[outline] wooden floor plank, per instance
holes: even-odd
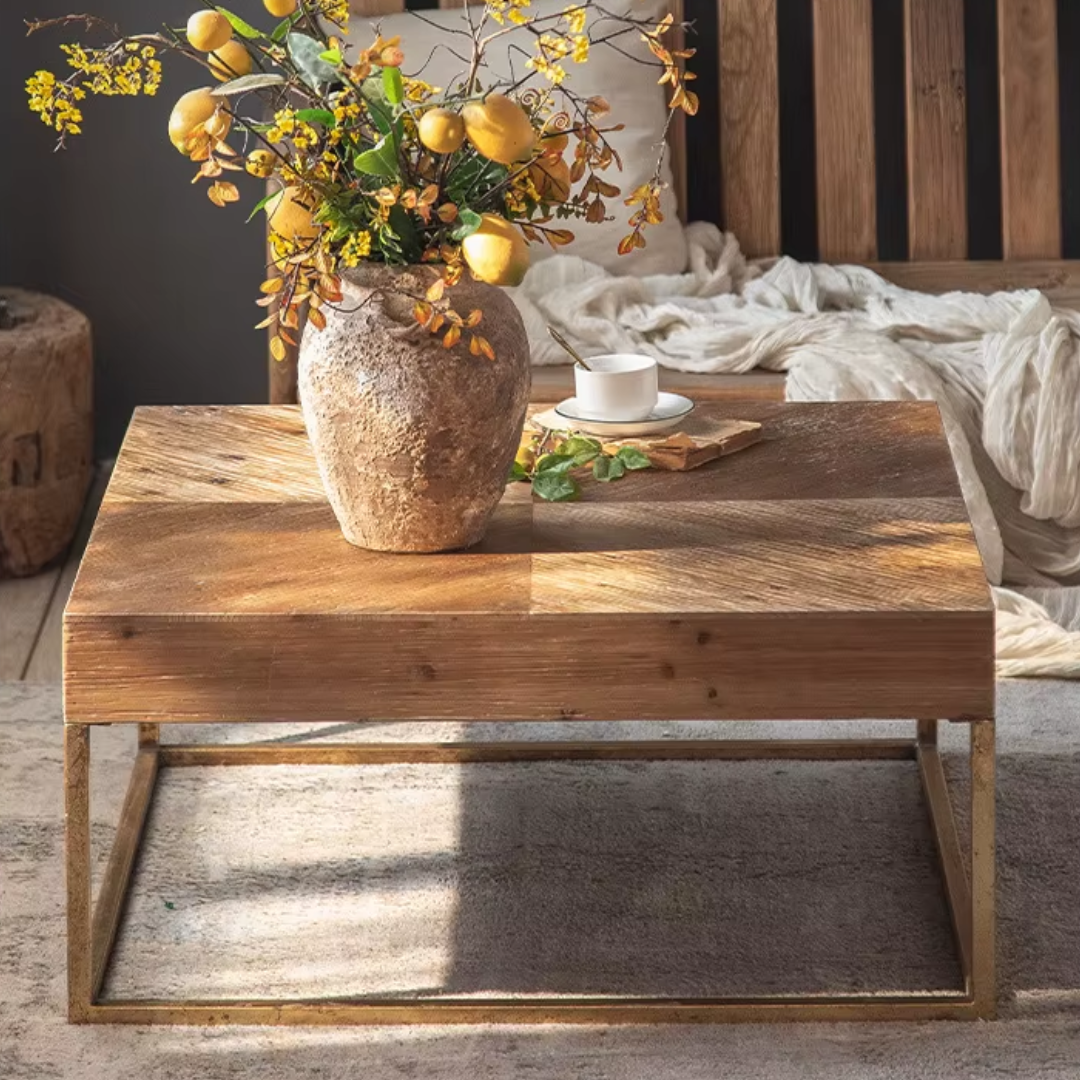
[[[60,563],[29,577],[0,580],[0,682],[21,680],[27,667],[61,572]]]
[[[59,683],[62,678],[62,614],[75,579],[83,552],[87,543],[111,474],[111,464],[103,464],[98,467],[87,498],[76,534],[63,565],[55,570],[54,585],[49,597],[48,606],[42,617],[40,631],[32,645],[32,651],[22,671],[24,681],[39,683]]]

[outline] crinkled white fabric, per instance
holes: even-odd
[[[734,236],[699,222],[687,228],[691,270],[683,275],[615,278],[593,264],[571,257],[553,258],[533,267],[515,295],[533,346],[534,364],[564,363],[565,356],[544,332],[549,322],[586,353],[642,351],[669,368],[693,372],[744,373],[756,368],[786,372],[788,400],[923,399],[938,402],[990,583],[1032,586],[1080,581],[1080,315],[1054,309],[1044,295],[1032,289],[985,295],[956,292],[935,296],[904,290],[863,267],[803,264],[785,257],[765,269],[746,262]],[[1080,677],[1080,633],[1056,624],[1043,606],[1011,590],[994,589],[998,610],[998,661],[1001,674]]]

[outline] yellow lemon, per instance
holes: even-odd
[[[320,227],[313,219],[314,197],[298,186],[289,186],[272,197],[265,206],[270,228],[285,239],[302,241],[312,239],[318,234]]]
[[[252,60],[248,51],[239,41],[229,40],[221,47],[210,53],[209,62],[214,75],[220,81],[225,81],[248,74],[252,67]]]
[[[571,169],[562,158],[543,157],[529,167],[530,176],[542,199],[551,202],[565,202],[569,199],[571,188]]]
[[[168,124],[169,139],[181,153],[187,153],[186,139],[197,126],[205,123],[214,116],[221,101],[213,96],[210,88],[198,88],[182,95],[173,107]],[[213,134],[222,140],[228,132],[232,120],[225,112],[218,113],[213,125]]]
[[[470,142],[481,155],[493,161],[508,165],[531,154],[535,145],[536,135],[527,115],[519,104],[499,93],[491,93],[481,102],[470,102],[463,107],[462,113],[466,134]]]
[[[520,284],[529,266],[530,257],[526,242],[520,232],[505,219],[486,212],[482,217],[482,224],[476,231],[462,241],[462,254],[474,277],[479,280],[493,285],[514,286]]]
[[[292,14],[296,11],[297,5],[297,0],[263,0],[264,5],[269,14],[279,18],[283,18]]]
[[[271,151],[264,149],[257,149],[248,154],[245,163],[245,168],[248,173],[254,176],[265,179],[273,173],[276,157]]]
[[[423,114],[418,125],[419,139],[426,148],[436,153],[445,154],[453,153],[461,147],[465,138],[465,125],[460,115],[448,109],[440,107],[431,109]]]
[[[227,19],[217,11],[209,10],[201,10],[192,14],[187,22],[186,33],[189,44],[198,51],[209,52],[219,49],[229,41],[232,35],[232,29]]]

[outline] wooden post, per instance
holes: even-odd
[[[92,458],[92,362],[90,324],[83,314],[56,298],[17,289],[4,289],[0,291],[0,453],[0,577],[31,575],[64,551],[74,534],[91,478]]]

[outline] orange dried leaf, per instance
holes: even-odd
[[[458,208],[455,203],[448,202],[439,206],[436,212],[440,220],[445,224],[452,222],[458,216]]]
[[[484,337],[476,334],[473,339],[478,342],[478,346],[481,354],[491,361],[495,360],[495,352],[489,341]]]
[[[276,361],[280,362],[285,359],[287,352],[285,345],[279,336],[275,335],[270,341],[269,347],[272,356]]]
[[[297,347],[297,341],[283,330],[279,330],[279,334],[282,340],[292,347]]]
[[[451,325],[447,331],[443,338],[443,346],[448,349],[457,344],[461,336],[461,331],[458,325]]]
[[[472,355],[479,356],[480,354],[480,350],[479,339],[477,335],[470,335],[469,350]]]
[[[429,304],[422,302],[415,302],[413,312],[414,319],[422,326],[426,326],[432,318],[432,309]]]
[[[469,314],[465,321],[465,326],[469,328],[474,328],[482,321],[483,313],[480,309],[473,309]]]
[[[618,255],[626,255],[631,253],[634,249],[635,245],[634,238],[635,234],[629,234],[620,241],[617,249]]]
[[[318,308],[311,307],[308,312],[308,322],[314,325],[317,329],[322,330],[326,328],[326,317]]]
[[[261,292],[265,294],[273,294],[278,292],[283,288],[284,280],[280,276],[276,276],[266,279],[259,287]]]
[[[427,290],[425,295],[427,300],[433,303],[437,302],[442,299],[445,291],[446,285],[445,281],[440,277],[431,284]]]

